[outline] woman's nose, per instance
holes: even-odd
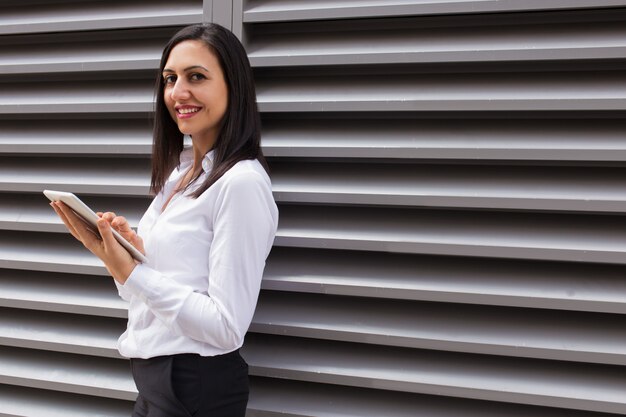
[[[188,88],[185,82],[181,79],[177,80],[172,89],[170,93],[173,100],[177,101],[181,99],[185,99],[189,97],[190,95]]]

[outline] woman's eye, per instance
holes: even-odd
[[[191,73],[190,79],[193,81],[200,81],[204,79],[205,79],[204,75],[197,73],[193,73],[192,75]]]
[[[165,84],[171,84],[175,83],[176,79],[177,78],[173,75],[167,75],[166,77],[165,75],[163,79]]]

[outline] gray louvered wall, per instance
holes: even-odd
[[[115,340],[124,328],[126,309],[100,264],[65,233],[40,192],[49,187],[80,193],[91,206],[124,212],[135,223],[149,202],[150,113],[154,73],[164,41],[181,25],[213,20],[231,27],[244,41],[255,70],[264,125],[263,147],[270,160],[282,220],[274,249],[268,261],[260,303],[244,350],[253,374],[249,416],[460,417],[607,417],[626,414],[626,276],[626,169],[626,0],[465,0],[449,1],[403,0],[303,0],[71,1],[0,1],[0,416],[128,416],[136,392],[126,363],[115,350]]]

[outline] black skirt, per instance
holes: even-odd
[[[248,367],[238,350],[227,354],[210,357],[203,357],[196,354],[183,354],[145,359],[131,359],[132,372],[139,394],[131,417],[244,417],[248,400],[249,387],[248,374]]]

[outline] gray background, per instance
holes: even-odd
[[[76,192],[96,209],[117,211],[136,222],[148,203],[152,87],[162,45],[181,25],[212,20],[231,28],[244,42],[254,68],[263,120],[263,148],[271,163],[275,196],[281,211],[280,229],[267,265],[260,302],[244,352],[253,375],[249,416],[595,417],[626,414],[625,251],[626,161],[626,1],[582,0],[453,0],[283,0],[231,1],[96,0],[72,1],[0,1],[0,416],[128,416],[136,393],[126,360],[119,357],[114,345],[125,324],[125,308],[101,264],[67,235],[41,193],[45,187]]]

